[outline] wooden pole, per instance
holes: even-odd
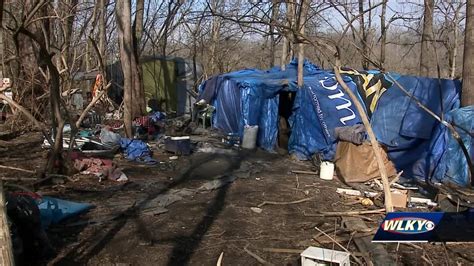
[[[358,112],[367,131],[371,144],[371,146],[374,152],[381,177],[384,192],[385,202],[385,208],[387,212],[393,212],[393,207],[390,189],[390,186],[388,178],[387,171],[385,167],[379,145],[377,141],[374,133],[372,129],[366,113],[360,102],[352,91],[347,85],[342,78],[340,74],[339,67],[340,64],[336,64],[334,68],[335,75],[338,82],[349,96],[354,104]]]
[[[0,181],[0,266],[7,266],[14,265],[14,259],[13,255],[12,248],[10,233],[7,219],[6,202],[5,197],[3,192],[3,188],[2,181]]]

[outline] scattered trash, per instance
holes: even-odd
[[[371,199],[367,198],[360,198],[360,203],[364,206],[373,206],[374,204],[374,203]]]
[[[237,151],[229,149],[225,149],[212,147],[202,147],[197,150],[197,152],[204,153],[224,154],[229,155],[236,155],[237,153]]]
[[[247,149],[255,149],[257,144],[257,137],[258,129],[259,129],[257,125],[251,126],[246,125],[244,128],[243,138],[242,143],[242,148]]]
[[[112,160],[108,159],[90,158],[78,158],[74,160],[74,167],[79,171],[84,174],[92,174],[98,176],[100,182],[104,178],[111,180],[120,181],[127,181],[128,179],[126,175],[114,164]]]
[[[365,182],[371,180],[380,176],[379,168],[375,159],[375,155],[369,142],[365,142],[361,145],[357,145],[350,142],[340,141],[338,143],[334,162],[335,162],[338,173],[347,183],[356,182]],[[387,176],[395,176],[397,173],[393,163],[388,158],[387,153],[380,149],[382,151],[384,164],[387,171]]]
[[[238,133],[227,133],[222,139],[222,143],[226,144],[228,146],[240,146],[240,137]]]
[[[256,207],[252,207],[250,208],[253,212],[258,213],[260,213],[264,210],[263,209]]]
[[[103,144],[109,145],[113,146],[121,144],[120,143],[121,136],[119,134],[115,133],[109,127],[105,127],[101,129],[100,135],[100,139]]]
[[[340,194],[344,194],[352,196],[362,196],[362,195],[369,198],[373,198],[380,194],[376,192],[370,192],[364,191],[363,193],[357,190],[340,188],[337,188],[336,192]]]
[[[332,180],[334,175],[334,163],[327,161],[323,161],[322,163],[321,161],[320,172],[320,178],[324,180]]]
[[[181,155],[189,155],[191,152],[190,136],[175,137],[172,137],[166,136],[164,141],[165,145],[165,149],[166,151]]]
[[[237,179],[237,177],[232,175],[233,176],[223,176],[215,180],[209,181],[205,183],[198,188],[198,191],[204,191],[202,190],[208,191],[217,189],[231,183]]]
[[[392,189],[391,191],[392,203],[394,207],[405,208],[406,208],[408,199],[408,191],[406,190],[398,190]]]
[[[432,201],[431,199],[415,197],[410,197],[410,198],[409,202],[412,203],[424,204],[428,206],[435,207],[437,206],[437,203]]]
[[[154,164],[159,163],[151,157],[152,153],[150,149],[146,143],[140,140],[133,139],[133,140],[125,138],[120,139],[120,145],[122,149],[125,153],[125,157],[129,160],[147,164]]]
[[[171,160],[176,160],[180,157],[176,156],[172,156],[168,158]]]
[[[346,252],[339,251],[328,249],[321,248],[317,247],[309,247],[301,253],[301,265],[304,266],[327,265],[327,263],[322,263],[324,262],[337,263],[337,265],[346,266],[350,266],[350,254]]]

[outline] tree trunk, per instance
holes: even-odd
[[[360,31],[362,35],[361,45],[362,47],[362,56],[361,63],[364,70],[367,70],[369,67],[369,62],[367,59],[369,53],[368,48],[368,31],[366,28],[365,22],[364,7],[364,0],[358,0],[359,15]]]
[[[102,61],[102,65],[105,66],[107,65],[107,54],[106,49],[107,45],[106,40],[106,24],[107,8],[108,0],[99,0],[100,9],[99,20],[99,49],[101,56]]]
[[[449,60],[448,58],[449,68],[449,78],[454,79],[456,74],[456,62],[458,50],[459,37],[458,24],[460,8],[463,5],[459,5],[458,8],[454,9],[454,14],[453,21],[450,23],[453,31],[453,42],[450,46],[448,50]]]
[[[298,47],[298,73],[297,82],[299,87],[302,87],[304,82],[303,80],[304,66],[304,44],[305,26],[308,9],[308,5],[307,1],[303,0],[300,1],[299,20],[298,25],[299,29],[299,33],[298,40],[299,38]]]
[[[274,66],[275,64],[275,56],[276,44],[275,25],[277,22],[279,11],[280,5],[280,1],[278,0],[272,0],[271,16],[270,27],[269,26],[270,34],[270,55],[269,66],[270,68]]]
[[[420,63],[419,75],[427,77],[431,75],[430,66],[433,62],[432,58],[436,58],[435,56],[433,44],[434,37],[433,32],[433,18],[434,4],[434,0],[424,0],[424,12],[423,27],[421,44]]]
[[[133,51],[132,47],[131,20],[131,5],[130,0],[116,1],[116,14],[118,38],[120,49],[120,58],[124,79],[124,96],[123,100],[124,102],[124,124],[126,137],[132,138],[132,115],[133,111],[132,98],[133,85],[132,80],[132,55]]]
[[[136,117],[144,115],[146,112],[146,108],[145,95],[143,83],[142,72],[140,63],[140,59],[141,51],[140,47],[143,30],[144,4],[144,0],[136,0],[136,10],[135,19],[133,23],[132,32],[134,32],[133,37],[133,42],[132,67],[132,73],[133,87],[132,98],[134,103],[134,107],[132,116]]]
[[[466,8],[466,19],[465,38],[464,45],[463,68],[463,76],[462,93],[461,102],[462,106],[468,106],[474,104],[474,0],[468,0]]]
[[[381,34],[380,53],[380,65],[383,71],[384,69],[385,62],[386,56],[386,51],[385,53],[386,47],[386,41],[387,33],[386,20],[385,22],[387,4],[388,0],[385,0],[382,5],[381,17]]]
[[[11,266],[9,265],[14,265],[14,260],[12,248],[11,237],[8,222],[6,206],[6,202],[4,194],[2,181],[0,179],[0,265]],[[2,65],[1,70],[1,78],[3,78],[4,69],[3,54],[4,50],[3,41],[3,19],[4,1],[0,0],[0,25],[2,28],[0,34],[1,41],[0,45]]]
[[[220,37],[221,23],[221,18],[217,16],[216,16],[212,18],[211,33],[210,55],[210,64],[211,74],[216,74],[214,73],[218,71],[217,61],[218,61],[216,54],[218,47]],[[220,0],[213,0],[211,3],[212,7],[214,10],[218,10],[219,3],[217,2]]]
[[[281,70],[285,70],[286,69],[286,65],[288,62],[288,54],[290,47],[290,43],[291,37],[293,34],[292,30],[293,25],[294,9],[294,0],[286,0],[286,20],[284,32],[284,36],[282,48],[282,53],[280,65],[281,66]]]

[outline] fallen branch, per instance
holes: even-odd
[[[4,100],[9,104],[17,109],[27,117],[36,127],[40,129],[44,136],[50,144],[52,146],[53,146],[53,142],[51,137],[48,135],[46,127],[35,118],[29,111],[19,104],[5,95],[1,93],[0,94],[0,100]]]
[[[391,186],[396,182],[398,181],[400,177],[403,173],[403,170],[399,172],[396,177],[389,182],[390,187]]]
[[[247,247],[248,245],[244,247],[244,251],[257,260],[260,264],[267,265],[273,265],[269,263],[256,254],[248,250]]]
[[[80,128],[80,126],[82,122],[88,113],[102,97],[103,96],[104,96],[108,89],[111,85],[111,83],[108,83],[105,88],[101,91],[99,93],[88,105],[83,111],[80,116],[78,120],[76,121],[75,126],[76,128]]]
[[[382,213],[386,211],[386,209],[382,208],[383,209],[369,210],[354,211],[340,212],[321,212],[314,214],[308,214],[304,213],[304,216],[307,217],[318,217],[337,216],[351,216],[355,215],[374,214],[378,214]]]
[[[25,169],[14,167],[0,165],[0,168],[4,169],[8,169],[12,170],[19,171],[27,173],[31,173],[33,174],[37,172],[34,171]]]
[[[276,253],[284,253],[299,254],[303,252],[304,250],[295,249],[277,248],[263,248],[264,251]]]
[[[337,81],[342,87],[349,96],[354,104],[358,112],[367,131],[372,148],[374,152],[382,181],[384,193],[385,201],[385,208],[387,212],[393,212],[393,206],[391,196],[390,187],[388,179],[387,172],[380,149],[379,145],[377,141],[374,133],[369,121],[366,113],[364,109],[356,96],[343,80],[340,73],[339,66],[340,66],[338,59],[334,69]]]
[[[302,174],[315,175],[319,175],[319,173],[310,171],[293,170],[292,170],[291,171],[292,173],[297,174]]]
[[[352,253],[338,242],[333,238],[317,227],[314,228],[324,235],[333,241],[333,243],[334,243],[346,252],[350,254],[357,263],[359,265],[363,265],[362,261],[361,261]]]
[[[218,259],[216,266],[221,266],[222,265],[222,261],[224,252],[221,252],[221,253]]]
[[[296,204],[312,200],[315,197],[309,197],[311,198],[307,198],[294,201],[286,202],[279,202],[269,201],[265,201],[258,205],[259,208],[265,205],[287,205]]]
[[[4,181],[35,181],[38,179],[36,178],[32,178],[18,177],[14,178],[16,177],[1,177],[1,180]]]

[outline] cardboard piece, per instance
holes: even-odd
[[[379,170],[375,155],[370,143],[366,142],[360,145],[357,145],[350,142],[339,141],[337,146],[335,158],[336,171],[338,176],[344,179],[344,181],[348,183],[355,182],[365,182],[380,177]],[[385,151],[381,148],[384,163],[388,176],[395,176],[397,172],[393,164],[389,159]]]
[[[406,208],[408,200],[408,190],[393,190],[393,189],[391,190],[392,202],[393,206],[399,208]]]

